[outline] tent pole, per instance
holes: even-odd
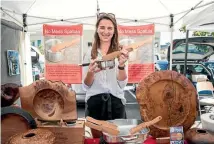
[[[172,14],[170,14],[170,18],[171,22],[170,26],[171,34],[171,40],[170,53],[170,65],[169,70],[172,70],[172,57],[173,43],[173,28],[174,24],[173,23],[174,19],[174,15]]]
[[[189,30],[187,30],[186,33],[186,44],[185,53],[185,57],[184,70],[184,76],[186,76],[187,63],[187,59],[188,45],[188,40],[189,34]]]
[[[94,24],[87,23],[83,23],[78,21],[74,21],[64,20],[63,19],[61,20],[47,21],[46,22],[36,23],[32,24],[28,24],[28,26],[32,26],[37,25],[51,23],[58,22],[62,21],[60,22],[66,22],[80,24],[81,23],[82,24],[89,25],[93,25],[94,27]]]
[[[202,8],[203,7],[214,3],[214,1],[210,1],[212,2],[209,2],[195,8],[195,9]],[[175,14],[173,15],[177,15],[185,13],[189,11],[190,10],[186,10]],[[192,9],[192,8],[191,7],[191,9]]]
[[[97,19],[98,19],[100,11],[99,2],[98,0],[97,1]]]
[[[120,24],[123,23],[136,22],[142,22],[152,24],[150,23],[155,24],[163,25],[168,26],[169,26],[169,24],[159,23],[146,21],[137,20],[133,20],[129,19],[130,20],[126,19],[127,21],[120,22]]]
[[[149,20],[163,18],[167,18],[168,16],[167,14],[167,16],[153,17],[151,18],[139,19],[139,21],[144,20]],[[129,20],[136,21],[134,19],[122,18],[116,18],[118,19],[125,20]]]
[[[9,14],[2,9],[1,9],[3,13],[4,13],[9,16],[9,17],[13,19],[17,22],[22,26],[23,24],[18,20],[14,17]]]
[[[199,4],[201,4],[203,0],[198,3],[193,7],[186,13],[181,17],[173,24],[175,24],[188,14],[192,11],[197,8]]]
[[[61,20],[55,20],[51,21],[47,21],[39,23],[28,24],[28,26],[32,26],[37,25],[49,23],[59,22]],[[63,19],[63,21],[64,21],[64,20]]]
[[[87,23],[78,22],[70,21],[64,21],[66,22],[79,24],[88,25],[95,26],[95,24]]]
[[[37,16],[28,15],[28,17],[36,18],[41,19],[52,20],[56,20],[60,21],[60,19],[52,18],[43,17]],[[93,16],[83,16],[85,17],[80,17],[70,18],[64,19],[66,20],[70,20],[81,19],[95,17]]]
[[[16,11],[9,10],[2,7],[0,8],[2,11],[6,11],[14,14],[21,15],[23,15],[21,13],[17,13]]]

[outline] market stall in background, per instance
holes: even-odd
[[[201,112],[200,105],[203,100],[199,99],[199,92],[205,90],[209,87],[213,97],[213,86],[206,78],[194,77],[195,81],[197,82],[196,87],[186,76],[187,68],[186,70],[188,55],[188,31],[187,34],[184,65],[184,74],[172,70],[173,66],[173,31],[180,20],[192,11],[205,7],[206,9],[199,14],[204,15],[198,20],[196,20],[197,16],[187,22],[187,30],[204,28],[206,30],[213,31],[213,27],[205,27],[209,24],[214,22],[213,17],[209,14],[214,12],[214,1],[210,1],[206,3],[202,1],[198,2],[194,1],[194,4],[186,2],[186,6],[191,5],[182,12],[174,10],[175,14],[167,12],[167,16],[154,17],[148,10],[156,7],[157,1],[149,1],[144,13],[151,16],[151,18],[137,19],[129,18],[134,16],[133,12],[138,9],[142,9],[142,5],[133,4],[119,1],[128,9],[132,6],[136,6],[135,10],[128,12],[128,10],[124,12],[127,18],[121,18],[123,11],[114,11],[120,8],[113,2],[106,3],[101,0],[100,5],[98,1],[80,2],[75,1],[76,5],[71,9],[67,2],[53,1],[49,3],[40,1],[32,1],[23,3],[14,1],[3,1],[1,10],[4,20],[2,20],[2,61],[3,59],[2,70],[5,76],[1,82],[1,99],[2,103],[1,112],[1,118],[2,134],[1,139],[3,144],[36,144],[40,143],[49,144],[96,144],[105,143],[112,144],[135,143],[153,144],[158,143],[177,143],[197,144],[201,143],[210,144],[214,144],[214,114],[210,110],[214,105],[211,97],[209,102],[210,106],[206,113]],[[82,84],[82,67],[89,65],[82,62],[86,50],[83,43],[84,28],[94,29],[95,24],[97,17],[89,7],[97,9],[97,15],[100,11],[100,6],[106,11],[112,10],[107,7],[109,3],[117,17],[120,36],[120,41],[130,53],[129,64],[129,82],[137,85],[135,94],[139,108],[141,119],[122,119],[106,121],[98,120],[88,117],[78,117],[77,112],[77,92],[67,85]],[[44,70],[45,76],[43,80],[33,80],[32,69],[30,38],[30,33],[37,32],[43,33],[44,45],[45,66]],[[166,31],[171,32],[171,41],[169,55],[169,70],[155,71],[155,66],[154,59],[155,55],[154,44],[154,35],[155,31]],[[100,62],[113,61],[121,54],[119,50],[104,56]],[[100,137],[94,137],[91,132],[91,129],[95,129],[100,132]],[[195,122],[199,115],[202,127],[195,126]],[[83,15],[77,13],[80,7],[85,7]],[[155,10],[158,16],[166,13]],[[63,5],[64,7],[62,11],[55,10]],[[13,104],[20,98],[20,105]],[[75,14],[81,17],[69,18]],[[141,14],[137,13],[136,17],[140,18]],[[44,13],[39,13],[40,8]],[[11,24],[12,21],[18,24]],[[163,6],[163,3],[157,3]],[[94,16],[85,16],[91,14]]]

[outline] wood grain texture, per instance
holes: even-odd
[[[65,121],[72,121],[77,119],[76,97],[76,95],[74,91],[68,90],[68,89],[64,83],[58,81],[38,80],[28,86],[22,87],[19,89],[20,93],[21,102],[22,108],[30,112],[34,118],[37,118],[41,120],[50,121],[58,121],[62,119]]]
[[[8,106],[10,107],[5,107],[1,108],[1,140],[2,144],[6,144],[5,143],[10,137],[19,133],[25,132],[26,131],[30,129],[33,129],[37,127],[36,124],[35,120],[33,118],[29,113],[22,109],[14,106]]]
[[[158,116],[162,116],[162,120],[154,125],[150,127],[150,134],[154,137],[169,137],[169,128],[172,126],[183,126],[185,132],[193,125],[197,115],[197,99],[196,90],[192,83],[188,79],[182,75],[174,71],[166,71],[161,71],[155,72],[151,74],[140,82],[137,88],[136,93],[136,97],[138,102],[140,106],[140,112],[141,116],[144,121],[150,121]]]
[[[214,144],[214,133],[212,132],[207,131],[202,129],[196,128],[191,128],[193,129],[189,129],[185,134],[185,138],[189,144]]]
[[[41,129],[37,128],[39,129],[33,129],[26,132],[17,134],[11,137],[6,143],[7,144],[55,144],[55,138],[56,140],[54,133],[49,130],[45,129]]]
[[[1,107],[11,106],[20,96],[19,91],[19,87],[20,87],[22,86],[14,83],[7,83],[2,85],[1,86]]]

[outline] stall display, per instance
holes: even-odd
[[[93,129],[95,129],[102,132],[103,136],[103,141],[107,143],[114,144],[122,143],[120,144],[128,143],[143,143],[147,138],[149,131],[149,126],[154,125],[154,124],[159,122],[162,118],[159,116],[154,119],[148,122],[143,122],[142,120],[132,119],[119,119],[106,121],[96,120],[90,117],[86,117],[86,121],[85,125]]]
[[[17,134],[11,137],[6,143],[7,144],[55,144],[55,138],[56,140],[54,133],[48,130],[42,129],[33,129],[31,130],[30,130],[26,132]]]
[[[56,122],[50,121],[37,121],[37,124],[38,128],[43,129],[49,130],[55,134],[56,136],[56,144],[83,144],[84,140],[85,126],[85,121],[81,120],[79,120],[71,122],[63,122],[63,120],[60,121],[62,122],[54,121]]]
[[[56,137],[55,143],[59,144],[69,144],[73,143],[77,144],[81,144],[84,142],[85,122],[81,120],[77,120],[76,97],[74,90],[69,90],[65,84],[60,81],[38,80],[31,84],[31,85],[20,88],[20,92],[21,102],[22,108],[27,110],[32,114],[36,121],[38,128],[48,130],[54,133]]]
[[[36,122],[35,121],[33,117],[26,111],[20,108],[13,106],[8,106],[10,107],[5,107],[1,108],[1,140],[2,144],[6,144],[4,143],[12,136],[18,133],[20,133],[24,132],[28,130],[37,128]]]
[[[196,119],[197,113],[197,98],[196,91],[192,83],[184,76],[174,71],[161,71],[155,72],[151,74],[140,82],[136,92],[136,97],[138,102],[140,106],[140,113],[143,120],[148,121],[153,119],[158,116],[162,116],[162,120],[155,124],[150,127],[150,133],[154,138],[169,137],[171,132],[169,131],[170,127],[175,126],[183,126],[184,132],[186,132],[194,123]]]
[[[2,127],[3,135],[2,140],[4,144],[7,140],[7,144],[15,144],[18,140],[24,144],[31,142],[33,144],[37,138],[39,142],[50,144],[55,143],[72,144],[70,143],[81,144],[87,141],[85,138],[85,126],[99,131],[102,133],[102,137],[97,141],[95,142],[111,144],[138,143],[142,144],[146,141],[149,135],[156,139],[156,143],[169,143],[170,131],[170,127],[182,126],[185,134],[185,139],[190,143],[196,144],[198,139],[205,140],[210,137],[208,144],[212,143],[213,133],[209,131],[209,126],[204,126],[208,129],[190,129],[196,119],[198,107],[196,90],[190,81],[182,75],[174,71],[165,71],[159,71],[151,74],[140,82],[136,92],[136,97],[140,107],[140,113],[143,120],[131,119],[120,119],[105,121],[97,120],[90,117],[86,117],[86,121],[77,119],[77,115],[76,94],[73,90],[69,90],[64,83],[60,81],[38,80],[27,86],[22,87],[18,87],[18,91],[15,97],[20,96],[22,109],[17,107],[2,107]],[[202,123],[204,123],[204,119],[202,116]]]

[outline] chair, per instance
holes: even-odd
[[[211,82],[207,81],[201,81],[201,80],[197,82],[196,86],[198,97],[199,103],[199,107],[200,117],[201,115],[201,105],[204,106],[208,106],[210,107],[208,111],[206,112],[209,112],[214,105],[214,100],[213,89],[214,91],[213,84]]]

